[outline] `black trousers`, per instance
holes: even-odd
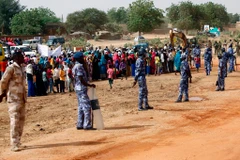
[[[64,91],[65,89],[65,81],[60,80],[60,92],[62,93],[66,91]]]
[[[60,80],[59,78],[57,79],[55,79],[54,86],[56,86],[57,90],[57,92],[59,92],[59,88]]]

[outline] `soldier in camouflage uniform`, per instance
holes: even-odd
[[[145,70],[145,66],[144,55],[146,54],[146,50],[144,49],[140,49],[140,51],[138,53],[138,59],[136,61],[135,75],[133,87],[135,86],[138,81],[139,87],[139,95],[138,110],[141,111],[151,109],[153,109],[153,107],[150,107],[148,103],[148,91],[146,81],[145,75],[146,77]],[[143,103],[144,101],[144,104],[145,108],[142,107]]]
[[[219,60],[218,73],[218,79],[216,84],[217,88],[216,91],[223,91],[225,88],[225,75],[224,71],[225,73],[224,69],[225,65],[224,67],[225,63],[224,65],[224,60],[221,55],[218,55]]]
[[[91,106],[89,98],[87,94],[87,87],[94,87],[95,89],[95,85],[93,84],[89,84],[88,82],[87,69],[85,64],[84,66],[84,59],[83,54],[82,52],[78,52],[74,54],[74,58],[76,61],[74,66],[72,70],[74,78],[75,84],[75,90],[77,95],[78,101],[78,113],[77,128],[78,130],[82,129],[87,130],[94,130],[93,126],[92,125],[91,110]]]
[[[7,100],[10,119],[10,138],[12,149],[10,150],[15,151],[19,151],[23,148],[22,147],[20,142],[23,131],[24,124],[25,118],[25,104],[27,99],[25,85],[26,81],[25,80],[25,76],[23,70],[21,66],[24,62],[24,58],[21,51],[18,51],[13,54],[13,59],[14,63],[7,67],[7,68],[2,78],[1,83],[1,89],[0,102],[2,102],[3,97],[7,96]]]
[[[181,58],[181,65],[180,69],[181,77],[179,90],[179,94],[178,98],[176,102],[179,103],[177,102],[182,102],[183,93],[184,95],[185,93],[185,97],[184,101],[186,102],[189,101],[188,86],[189,88],[188,78],[192,78],[189,66],[186,60],[186,55],[182,55]]]

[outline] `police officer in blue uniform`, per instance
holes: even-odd
[[[91,106],[89,98],[87,94],[87,91],[88,87],[93,87],[93,88],[97,87],[93,84],[89,84],[87,73],[87,69],[85,64],[83,52],[78,52],[73,55],[75,61],[76,61],[74,66],[72,70],[74,77],[75,86],[75,90],[77,95],[78,103],[78,113],[77,128],[78,130],[82,129],[87,130],[95,130],[92,125],[91,108]]]
[[[234,52],[232,46],[232,44],[230,44],[230,45],[227,52],[228,52],[229,56],[229,71],[228,69],[229,73],[230,73],[235,70],[234,67],[234,58],[235,60],[234,56]]]
[[[144,55],[145,57],[146,51],[146,50],[142,48],[138,52],[138,59],[136,61],[135,76],[134,80],[133,87],[138,83],[139,85],[139,89],[138,110],[141,111],[151,109],[153,109],[153,107],[150,107],[148,103],[148,91],[146,81],[145,64]],[[143,102],[145,107],[143,109]]]
[[[189,100],[188,88],[189,86],[188,78],[192,79],[191,72],[189,66],[188,62],[187,64],[187,59],[186,55],[183,54],[181,57],[181,65],[180,69],[181,77],[179,90],[179,94],[178,98],[176,102],[179,103],[177,102],[182,102],[183,93],[185,96],[184,102],[188,102]],[[191,81],[190,82],[191,84]]]
[[[225,72],[224,68],[225,68],[224,60],[222,56],[223,55],[218,55],[219,62],[218,69],[218,79],[216,85],[217,86],[216,91],[224,91],[225,87]]]
[[[224,77],[227,77],[227,61],[228,63],[229,56],[228,52],[226,52],[225,48],[222,48],[222,56],[223,70]]]
[[[208,47],[207,47],[206,51],[205,49],[204,59],[206,74],[207,76],[210,75],[211,68],[212,56],[212,49]]]

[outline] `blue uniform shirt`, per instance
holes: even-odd
[[[211,49],[207,49],[205,50],[204,59],[206,61],[211,61],[212,59],[212,53]]]
[[[135,79],[134,77],[135,81],[137,81],[140,76],[145,76],[146,72],[145,74],[145,63],[143,58],[139,57],[136,61],[135,66],[136,66],[135,71]]]
[[[190,69],[187,61],[183,60],[181,63],[180,71],[181,73],[181,78],[182,80],[186,80],[190,77],[189,76],[188,74]]]
[[[83,66],[83,64],[81,64],[78,62],[76,62],[72,70],[75,82],[75,91],[81,91],[87,89],[87,86],[84,86],[81,82],[79,78],[79,76],[82,76],[84,81],[87,82],[88,82],[87,74]]]
[[[228,48],[228,52],[231,57],[234,53],[232,48],[230,48],[232,47]]]

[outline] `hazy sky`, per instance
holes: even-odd
[[[27,8],[32,8],[39,7],[41,6],[50,8],[51,10],[55,12],[58,17],[60,17],[63,15],[64,19],[66,18],[69,13],[91,7],[106,11],[114,7],[128,7],[130,3],[134,2],[136,0],[20,0],[20,4],[27,6]],[[228,12],[233,13],[240,13],[239,8],[240,4],[240,0],[212,0],[212,2],[222,4],[226,7]],[[164,10],[168,7],[173,3],[175,4],[182,1],[183,0],[153,0],[156,7],[160,8]],[[197,3],[198,4],[202,3],[209,2],[209,0],[192,0],[193,3]]]

